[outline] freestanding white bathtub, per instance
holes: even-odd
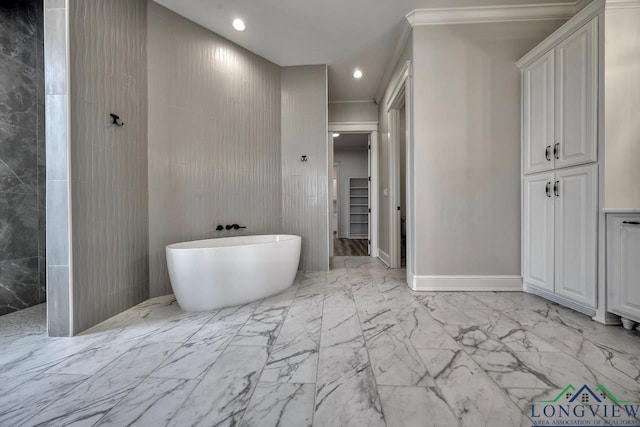
[[[301,237],[292,235],[256,235],[211,239],[173,244],[166,247],[166,255],[171,284],[178,303],[184,311],[202,311],[248,303],[277,293],[293,285],[298,267],[301,247]]]

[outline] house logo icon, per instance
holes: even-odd
[[[587,385],[583,385],[580,389],[576,390],[576,387],[569,383],[553,400],[538,400],[537,403],[581,403],[586,405],[598,403],[620,403],[631,403],[631,401],[617,399],[605,386],[601,384],[594,390]]]
[[[640,427],[640,421],[638,417],[640,413],[640,403],[618,398],[602,384],[598,385],[595,389],[586,384],[579,387],[569,384],[552,399],[548,400],[537,400],[532,403],[529,417],[533,422],[533,426],[555,426],[559,425],[568,426],[623,425],[627,427]]]

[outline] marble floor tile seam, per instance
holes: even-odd
[[[445,403],[451,412],[455,417],[455,412],[451,406],[450,402],[446,399],[437,384],[435,382],[429,386],[403,385],[395,385],[392,387],[414,388],[419,387],[433,390]],[[393,310],[390,310],[396,323],[395,323],[405,335],[407,339],[407,343],[413,350],[417,354],[419,354],[415,347],[408,338],[407,333],[401,325],[396,314]],[[371,358],[368,345],[368,341],[363,331],[364,345],[369,362],[369,365],[372,366],[371,362]],[[373,376],[373,380],[376,385],[376,390],[379,396],[380,394],[380,388],[385,386],[378,384],[378,380],[375,374]],[[360,310],[356,309],[356,316],[357,314],[362,330],[363,326],[361,318]],[[387,416],[385,414],[384,404],[381,408],[383,415],[386,423]],[[422,358],[419,358],[428,376],[428,371],[426,366],[422,360]],[[383,299],[387,300],[384,295],[383,294]]]
[[[492,375],[489,374],[492,372],[482,367],[478,360],[479,355],[475,352],[470,350],[468,345],[464,345],[456,340],[456,337],[449,333],[445,327],[444,331],[460,345],[460,351],[466,354],[486,375],[507,397],[517,405],[517,404],[506,391],[508,388],[499,383]],[[519,365],[524,367],[528,372],[537,377],[538,375],[534,368],[529,366],[517,357],[517,353],[529,353],[527,352],[516,352],[512,350],[507,346],[502,343],[503,345],[499,352],[505,352],[511,354],[518,361]],[[500,342],[502,342],[490,333],[482,331],[483,333]],[[539,384],[535,387],[528,387],[522,386],[518,388],[540,389]],[[535,352],[537,353],[558,354],[562,354],[562,352]],[[558,387],[562,388],[562,386],[548,386],[548,389],[553,389]],[[483,350],[490,353],[496,350]],[[580,363],[576,358],[575,360]]]
[[[324,323],[324,311],[326,299],[326,284],[325,286],[325,292],[323,292],[323,296],[322,301],[320,305],[320,311],[321,315],[320,322],[320,337],[318,343],[318,360],[316,364],[315,380],[313,388],[313,408],[311,418],[311,426],[315,426],[315,419],[316,413],[315,409],[318,396],[318,382],[320,362],[319,358],[320,356],[320,350],[322,347],[322,334]],[[346,265],[345,268],[346,271]]]
[[[473,354],[469,352],[465,346],[461,345],[459,350],[456,350],[466,354],[478,367],[481,371],[485,373],[485,377],[497,387],[497,389],[501,391],[503,395],[517,407],[519,408],[518,403],[506,390],[507,389],[497,382],[492,376],[488,374],[486,370],[479,366],[475,359]],[[451,403],[445,398],[444,400],[455,415],[455,412],[451,406]],[[435,383],[435,388],[440,395],[444,396],[441,391]],[[445,333],[455,340],[455,339],[447,330],[443,328],[444,332]],[[526,410],[522,410],[523,416],[527,416]],[[511,351],[508,348],[507,351]]]
[[[460,351],[466,354],[478,366],[480,370],[484,372],[489,381],[493,382],[496,386],[516,407],[520,407],[517,400],[507,391],[511,387],[506,387],[502,385],[485,369],[480,366],[474,357],[474,354],[470,353],[463,347]],[[534,387],[534,386],[529,387],[525,386],[520,386],[517,388],[524,389],[540,390],[539,386]],[[562,389],[563,385],[552,386],[545,389],[552,390],[556,389],[561,390]],[[507,348],[506,351],[513,354],[520,353],[528,354],[528,352],[513,352]],[[522,409],[522,412],[525,417],[529,418],[528,413],[526,409]],[[569,355],[571,357],[577,362],[586,366],[585,363]],[[557,354],[558,352],[536,352],[538,353]],[[519,359],[518,360],[521,364],[525,363]],[[560,354],[567,354],[565,353],[559,352]],[[528,367],[529,370],[534,368]]]
[[[153,373],[167,360],[185,344],[186,340],[181,346],[176,348],[173,352],[169,353],[166,357],[159,362],[157,366],[146,375],[140,378],[140,381],[136,383],[134,387],[133,387],[107,411],[92,425],[100,424],[101,420],[108,416],[110,411],[124,401],[135,391],[137,387],[145,381],[153,377]],[[185,398],[179,407],[181,408],[207,373],[205,371],[201,377],[191,381],[195,381],[195,385],[189,394]],[[251,317],[250,315],[242,324],[240,328],[236,329],[234,333],[222,350],[223,353],[230,345],[233,339],[238,332],[249,320]],[[204,327],[209,322],[203,322],[200,328],[189,337],[191,337]],[[218,313],[217,309],[211,316],[208,321],[209,321]],[[258,304],[251,314],[252,316],[259,304]],[[179,380],[186,380],[183,378],[172,378]],[[142,342],[145,338],[139,340],[138,344]],[[207,371],[212,368],[215,363],[214,363]]]
[[[268,354],[265,362],[256,377],[258,379],[246,402],[247,402],[242,411],[243,412],[238,425],[242,425],[248,408],[252,401],[258,387],[257,387],[260,382],[260,378],[262,377],[264,370],[267,365],[268,359]],[[189,396],[186,397],[185,402],[189,399]],[[315,401],[315,394],[314,396],[314,403]],[[284,324],[284,319],[283,322]],[[194,389],[195,391],[195,386]]]
[[[560,327],[564,332],[569,334],[577,339],[586,341],[598,348],[602,351],[612,353],[619,357],[631,365],[639,369],[640,369],[640,364],[631,357],[629,356],[635,356],[611,348],[594,340],[589,334],[576,330],[576,329],[561,322],[556,322],[555,320],[551,319],[551,321],[556,324],[548,327]],[[521,326],[522,330],[527,331],[527,333],[531,334],[548,343],[552,346],[558,348],[557,353],[564,353],[571,354],[571,351],[560,349],[555,345],[537,335],[535,329],[543,326],[522,325],[517,318],[515,318],[503,313],[508,319]],[[575,359],[588,366],[591,365],[584,361],[574,355],[572,355]],[[629,375],[629,379],[638,381],[638,378],[634,378]],[[599,369],[597,366],[591,366],[595,369]],[[535,310],[528,310],[531,312],[535,312]]]
[[[46,363],[40,367],[29,373],[28,378],[23,378],[24,381],[28,381],[37,377],[41,375],[46,374],[48,370],[67,359],[76,355],[79,351],[84,351],[91,347],[95,343],[88,343],[87,346],[83,347],[77,352],[71,355],[66,356],[57,361],[49,363]],[[4,392],[9,392],[20,386],[22,382],[16,382],[16,383],[8,389],[2,391]],[[75,375],[73,374],[65,374],[68,375]]]
[[[363,346],[365,350],[367,357],[369,366],[372,372],[371,374],[375,387],[377,396],[380,403],[380,407],[384,423],[387,423],[384,412],[384,408],[380,399],[380,385],[378,384],[378,380],[373,372],[373,367],[369,350],[367,346],[367,341],[364,336],[363,326],[362,321],[359,310],[358,311],[357,306],[355,311],[359,322],[363,337]]]
[[[232,345],[233,340],[240,330],[244,327],[251,317],[250,315],[244,322],[238,322],[239,327],[235,329],[234,333],[229,338],[226,344],[217,350],[220,350],[220,354],[224,353],[228,347]],[[200,375],[201,376],[195,380],[199,381],[206,376],[206,373],[215,365],[215,361],[207,370]],[[170,359],[173,354],[180,350],[185,344],[178,348],[168,356],[165,360]],[[163,365],[161,364],[152,371],[150,373],[147,377],[153,377],[153,373],[160,367]],[[188,379],[186,378],[173,378],[176,379]],[[259,303],[256,307],[256,310],[259,305]],[[252,313],[252,316],[255,311],[255,309]]]
[[[23,421],[21,424],[27,425],[31,420],[38,417],[42,413],[46,413],[48,408],[54,406],[58,401],[54,399],[48,404],[42,408],[41,408],[39,412],[36,412]],[[126,399],[127,396],[147,378],[145,377],[137,377],[137,381],[132,383],[131,388],[119,399],[113,405],[109,410],[116,406],[121,402]],[[64,398],[72,393],[79,388],[84,384],[91,380],[95,376],[90,376],[90,377],[80,382],[76,385],[68,390],[58,398],[60,399]],[[105,411],[105,413],[95,422],[90,425],[96,425],[100,420],[106,416],[109,411]]]
[[[153,379],[153,373],[167,360],[176,352],[181,348],[179,346],[176,350],[170,353],[147,375],[141,378],[139,382],[138,382],[120,399],[94,423],[91,425],[98,425],[101,421],[107,417],[110,411],[124,401],[136,390],[138,386],[149,379]],[[167,426],[173,418],[177,415],[179,411],[189,399],[190,395],[194,392],[197,387],[206,375],[206,371],[200,378],[189,380],[195,383],[192,389],[185,397],[174,414],[171,419],[167,420]],[[226,346],[224,346],[223,352],[230,346],[231,340],[229,340]],[[181,380],[187,380],[183,378],[170,378],[168,379]],[[209,369],[213,368],[214,363]]]

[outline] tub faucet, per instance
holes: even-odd
[[[235,224],[231,225],[226,225],[226,229],[228,230],[232,229],[236,230],[240,229],[244,229],[247,228],[243,226],[239,226],[238,224]]]
[[[225,228],[221,225],[218,225],[216,228],[216,231],[221,231]]]

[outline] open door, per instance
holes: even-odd
[[[368,256],[371,256],[372,250],[371,246],[373,226],[372,221],[372,211],[371,207],[372,193],[372,189],[371,174],[372,169],[371,134],[368,134],[368,149],[367,153],[368,165],[368,170],[367,174],[368,178],[368,204],[367,208],[368,214],[368,221],[367,252]]]

